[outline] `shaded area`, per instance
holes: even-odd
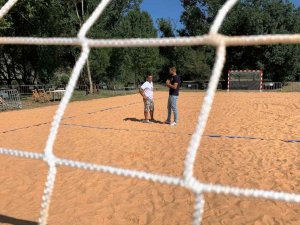
[[[144,119],[130,118],[125,118],[124,121],[140,122],[142,122],[143,124]],[[162,124],[166,124],[164,122],[157,120],[151,120],[150,119],[151,123]]]
[[[25,220],[15,218],[3,215],[0,214],[0,224],[2,223],[6,224],[17,225],[38,225],[38,223],[36,222]]]

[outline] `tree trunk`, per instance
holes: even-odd
[[[80,27],[82,26],[84,19],[84,0],[81,0],[81,14],[82,18],[80,17],[76,2],[75,0],[74,3],[77,17],[79,22]],[[90,68],[89,59],[87,59],[87,63],[86,65],[87,71],[87,75],[89,83],[89,93],[92,94],[93,94],[93,85],[91,75]]]
[[[87,65],[86,63],[87,69],[87,73],[89,84],[89,93],[92,94],[93,94],[93,85],[91,75],[90,68],[89,59],[87,59]]]
[[[84,21],[84,0],[81,1],[82,13],[82,21]]]

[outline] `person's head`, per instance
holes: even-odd
[[[176,67],[170,67],[169,69],[169,73],[172,75],[176,75]]]
[[[152,82],[153,81],[153,77],[152,74],[148,73],[150,74],[147,74],[146,79],[148,82]]]

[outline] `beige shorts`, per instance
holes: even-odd
[[[154,111],[154,103],[153,99],[146,99],[148,100],[144,101],[144,112]]]

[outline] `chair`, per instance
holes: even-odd
[[[36,89],[32,90],[33,100],[33,101],[38,102],[42,100],[37,90]]]
[[[38,89],[38,93],[40,97],[45,101],[43,102],[49,102],[50,100],[50,96],[46,93],[44,89]]]

